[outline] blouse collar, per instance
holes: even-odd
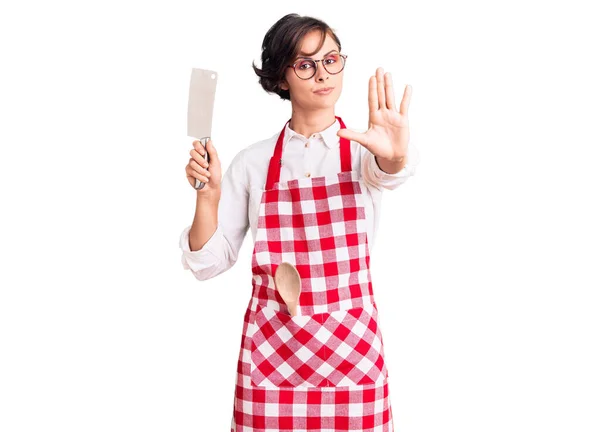
[[[340,138],[337,134],[340,128],[340,124],[337,118],[336,118],[334,123],[323,131],[313,134],[318,137],[321,136],[321,137],[328,148],[335,148],[339,147],[339,142]],[[284,140],[284,144],[288,142],[291,138],[295,136],[303,142],[303,143],[308,141],[308,138],[302,135],[291,129],[288,122],[286,125]]]

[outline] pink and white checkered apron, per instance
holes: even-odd
[[[331,176],[309,177],[279,182],[285,125],[275,147],[262,197],[252,261],[252,295],[245,316],[239,357],[231,432],[319,431],[336,432],[340,431],[393,432],[393,421],[388,389],[388,374],[384,358],[383,343],[372,288],[364,204],[358,174],[352,171],[350,140],[340,139],[341,172]],[[275,270],[282,261],[295,265],[301,278],[300,315],[291,316],[274,283]],[[345,125],[340,117],[335,116],[343,129]]]

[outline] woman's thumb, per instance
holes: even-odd
[[[218,160],[218,155],[216,149],[213,144],[211,139],[210,138],[207,142],[206,149],[208,153],[210,158],[213,159],[213,158]]]
[[[338,131],[337,134],[339,137],[358,142],[360,144],[369,149],[369,145],[366,134],[347,129],[348,128],[343,128]]]

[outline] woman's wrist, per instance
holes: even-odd
[[[204,191],[200,190],[197,191],[197,201],[203,203],[214,204],[218,204],[221,195],[221,191],[220,187],[217,189],[212,189],[208,191]]]

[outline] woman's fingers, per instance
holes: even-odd
[[[385,80],[385,84],[386,104],[387,108],[390,109],[395,110],[395,99],[393,87],[393,83],[391,73],[387,72],[384,76]]]
[[[186,168],[186,172],[187,176],[198,180],[204,183],[209,183],[210,174],[208,170],[209,164],[205,158],[206,150],[203,145],[198,139],[193,142],[193,147],[190,151],[191,158]],[[190,179],[190,184],[194,185],[194,181]]]
[[[193,157],[189,160],[193,160],[197,163],[202,167],[207,168],[209,167],[209,164],[207,160],[202,156],[194,149],[190,150],[190,155]]]
[[[204,157],[201,149],[197,150],[196,148],[190,150],[190,154],[195,161],[200,164],[202,164],[202,161],[206,161]]]
[[[193,169],[200,174],[210,177],[211,174],[208,169],[202,166],[192,159],[190,159],[190,165],[192,169]],[[205,166],[208,167],[208,165]]]
[[[379,67],[376,71],[377,89],[378,103],[379,109],[386,109],[386,101],[384,85],[384,81],[383,68]]]
[[[210,183],[197,192],[202,193],[210,191],[218,191],[221,183],[221,167],[216,149],[211,139],[207,139],[205,147],[200,140],[193,140],[193,147],[189,152],[191,157],[186,167],[186,174],[189,182],[195,189],[195,179],[204,183]]]
[[[374,112],[378,110],[377,91],[377,85],[376,78],[375,76],[371,76],[369,80],[369,89],[368,98],[369,110],[370,112]]]
[[[205,155],[206,150],[203,144],[198,140],[197,140],[193,142],[193,146],[196,151],[203,156]]]
[[[408,85],[405,88],[404,96],[403,97],[400,106],[400,114],[405,115],[407,115],[410,101],[412,94],[412,86]]]
[[[209,182],[210,173],[206,174],[195,169],[193,165],[195,163],[192,159],[186,168],[186,174],[191,177],[195,178],[205,183]]]
[[[209,160],[218,160],[218,156],[216,148],[213,144],[211,139],[208,139],[205,149],[204,145],[199,141],[194,141],[193,145],[194,147],[190,152],[190,154],[194,160],[204,166],[206,165],[202,161],[206,162],[206,153],[208,153]]]

